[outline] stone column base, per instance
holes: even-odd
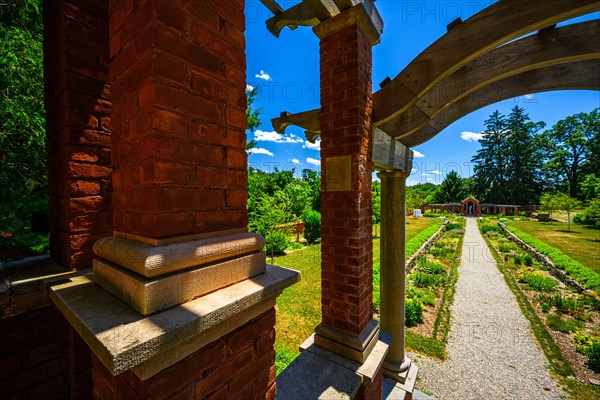
[[[360,363],[364,363],[367,359],[379,339],[379,321],[372,319],[362,332],[357,337],[346,332],[322,323],[318,325],[315,329],[314,341],[316,345],[333,352]]]
[[[418,373],[419,367],[414,363],[406,356],[404,361],[402,364],[402,369],[406,364],[406,368],[404,370],[400,370],[388,369],[388,367],[397,367],[397,365],[390,365],[384,362],[383,368],[383,372],[385,376],[390,378],[397,382],[399,387],[406,392],[412,395],[416,381]]]
[[[302,353],[277,377],[277,394],[279,398],[289,400],[324,399],[352,399],[356,398],[375,399],[381,399],[382,364],[388,350],[388,345],[382,341],[376,340],[371,352],[363,363],[358,362],[326,349],[316,344],[316,334],[312,334],[300,347]]]

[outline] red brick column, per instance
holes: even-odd
[[[71,0],[44,0],[44,53],[46,124],[49,180],[49,201],[51,232],[51,254],[56,260],[73,269],[90,268],[93,255],[91,248],[96,239],[112,234],[110,146],[110,107],[108,76],[108,0],[92,0],[83,2]]]
[[[372,320],[372,242],[371,185],[372,162],[371,122],[372,102],[371,77],[372,59],[371,44],[362,27],[356,23],[321,38],[321,131],[322,191],[321,203],[322,217],[322,315],[324,324],[358,337]]]
[[[200,1],[152,0],[144,2],[118,1],[110,1],[110,41],[113,114],[112,160],[114,165],[114,222],[117,231],[155,239],[233,229],[247,229],[247,156],[245,152],[245,50],[243,1]]]

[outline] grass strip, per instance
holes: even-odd
[[[556,267],[564,271],[583,286],[596,292],[597,294],[600,293],[600,275],[591,269],[583,265],[558,249],[545,243],[532,235],[526,233],[511,225],[506,225],[506,228],[526,243],[535,248],[535,250],[551,259]]]
[[[438,222],[422,231],[418,234],[409,240],[406,244],[406,249],[405,253],[406,259],[410,258],[414,253],[418,251],[423,244],[434,234],[438,231],[442,224],[441,218]]]
[[[445,360],[447,359],[446,348],[446,343],[435,339],[419,335],[407,330],[405,332],[405,346],[409,349],[426,355],[436,359]]]

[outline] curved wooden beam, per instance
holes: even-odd
[[[499,47],[471,62],[434,86],[404,112],[379,127],[392,136],[398,138],[405,137],[419,130],[443,110],[471,93],[496,81],[531,70],[566,63],[592,59],[600,59],[600,20],[593,20],[538,33]]]
[[[470,62],[495,48],[527,34],[553,25],[559,22],[596,11],[600,6],[600,1],[586,0],[569,1],[559,0],[546,0],[542,3],[537,0],[500,0],[475,15],[456,27],[436,41],[418,56],[391,82],[373,95],[373,120],[379,128],[385,130],[382,125],[406,110],[436,84]]]
[[[440,113],[428,124],[419,131],[399,140],[403,144],[408,147],[413,147],[429,140],[452,123],[466,115],[483,107],[496,103],[500,101],[533,93],[562,90],[600,90],[600,63],[596,60],[586,60],[577,62],[558,65],[525,72],[503,79],[469,94]]]

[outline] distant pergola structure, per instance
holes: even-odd
[[[461,202],[432,203],[423,205],[421,207],[422,214],[428,211],[436,213],[444,213],[449,212],[455,214],[461,214],[466,216],[471,215],[491,214],[512,215],[517,216],[522,207],[523,206],[517,205],[496,204],[490,203],[481,203],[473,197],[469,196]],[[529,209],[532,207],[524,207]]]
[[[600,26],[597,20],[557,28],[555,24],[599,10],[600,0],[500,0],[465,21],[453,21],[446,34],[426,49],[393,79],[387,79],[372,93],[372,47],[380,41],[384,25],[373,0],[304,0],[285,10],[274,0],[260,0],[273,14],[266,27],[277,36],[282,29],[310,25],[320,40],[320,108],[273,119],[273,128],[282,133],[289,124],[304,128],[310,141],[321,135],[322,188],[321,322],[301,346],[302,354],[276,378],[274,343],[277,295],[300,279],[300,272],[265,264],[264,237],[248,231],[248,163],[246,150],[246,49],[244,0],[44,0],[44,69],[51,237],[49,258],[0,270],[0,341],[6,345],[0,353],[0,398],[192,399],[307,399],[316,398],[381,399],[383,376],[393,380],[394,398],[410,399],[418,368],[405,355],[405,184],[412,167],[412,147],[431,138],[455,120],[483,106],[515,96],[549,90],[600,89]],[[374,169],[381,180],[381,297],[380,322],[373,318],[373,259],[371,181]]]

